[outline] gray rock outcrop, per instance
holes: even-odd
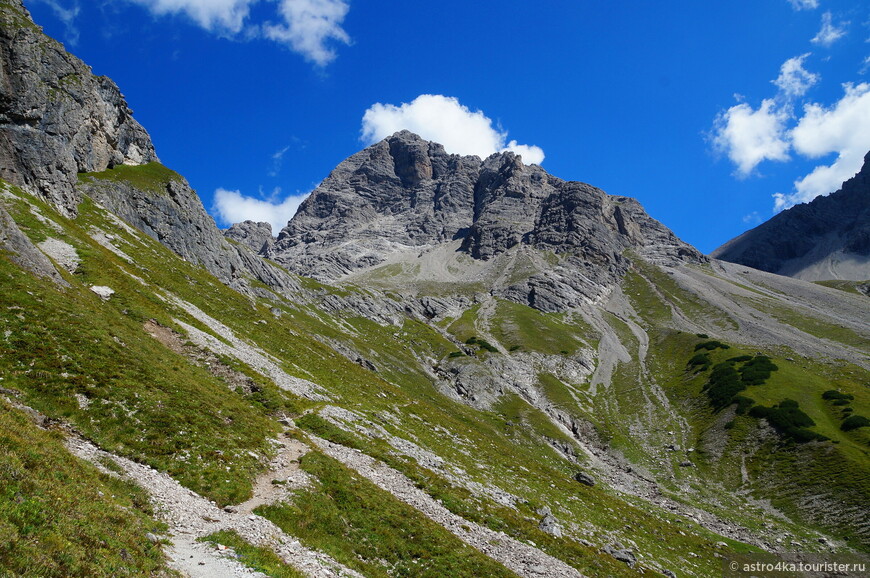
[[[245,246],[234,246],[225,239],[213,220],[206,212],[198,196],[183,177],[161,166],[161,179],[153,179],[147,188],[121,179],[108,179],[86,176],[78,185],[79,194],[88,196],[128,223],[141,230],[190,262],[200,265],[226,284],[245,293],[251,293],[248,281],[250,277],[280,291],[298,292],[300,287],[294,278],[260,258]]]
[[[595,479],[587,473],[583,472],[578,472],[574,474],[574,479],[580,483],[591,487],[596,485]]]
[[[234,224],[223,233],[226,238],[248,247],[256,254],[267,254],[273,245],[274,241],[271,225],[265,222],[256,222],[249,220]]]
[[[808,203],[797,205],[775,216],[766,222],[726,243],[711,253],[712,257],[766,271],[811,281],[835,279],[845,279],[861,281],[870,279],[870,152],[865,156],[863,168],[852,178],[843,183],[841,189],[827,196],[819,197]]]
[[[69,285],[45,254],[40,251],[20,229],[0,202],[0,251],[7,253],[10,259],[20,267],[40,277],[46,278],[58,285],[65,286]]]
[[[46,36],[34,23],[20,0],[3,0],[0,4],[0,146],[0,178],[43,197],[65,215],[75,216],[78,201],[75,189],[77,173],[101,171],[118,164],[141,164],[157,159],[150,137],[134,118],[119,88],[108,78],[93,75],[89,66],[65,51],[60,43]]]
[[[234,246],[225,240],[193,190],[181,176],[159,164],[149,134],[137,123],[117,86],[108,78],[95,76],[84,62],[66,52],[61,44],[41,33],[20,0],[0,0],[0,178],[48,201],[63,215],[75,217],[84,194],[157,240],[187,260],[200,265],[227,284],[246,293],[256,292],[249,282],[252,278],[280,291],[298,291],[296,279],[259,258],[246,247]],[[40,271],[48,271],[32,257],[27,259]],[[20,242],[18,255],[25,255]],[[7,239],[18,239],[12,232]]]

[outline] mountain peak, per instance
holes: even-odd
[[[448,245],[481,264],[518,250],[561,254],[595,287],[582,292],[596,294],[628,269],[624,253],[628,248],[660,260],[703,260],[702,256],[661,224],[650,218],[633,198],[611,196],[590,185],[559,180],[537,165],[523,165],[520,155],[510,152],[495,153],[482,161],[479,157],[448,154],[442,145],[424,139],[409,131],[400,131],[342,161],[301,206],[268,255],[298,273],[332,281],[400,259],[415,258],[424,252]],[[512,287],[511,294],[529,294],[529,287]]]

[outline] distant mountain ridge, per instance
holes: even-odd
[[[809,203],[798,205],[780,213],[768,221],[724,244],[711,253],[711,257],[744,265],[765,271],[812,281],[841,279],[859,281],[870,279],[870,152],[865,157],[862,169],[852,178],[843,183],[841,189],[827,196],[818,197]]]

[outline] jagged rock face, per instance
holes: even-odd
[[[24,269],[38,276],[49,279],[58,285],[69,286],[51,262],[30,240],[18,227],[0,202],[0,251],[6,253],[12,261]]]
[[[711,253],[712,257],[770,272],[810,280],[840,279],[863,280],[870,279],[870,152],[865,156],[863,168],[851,179],[843,183],[841,190],[824,197],[819,197],[808,203],[795,206],[781,213],[759,226],[726,243]]]
[[[398,253],[424,249],[459,240],[461,251],[481,262],[493,260],[509,251],[539,251],[562,255],[561,266],[512,285],[494,288],[493,292],[547,310],[566,308],[580,295],[593,300],[602,286],[626,272],[630,262],[623,256],[628,248],[654,261],[705,260],[701,254],[647,215],[635,200],[623,197],[612,197],[591,186],[557,179],[536,165],[525,166],[519,156],[509,152],[494,154],[484,160],[447,154],[441,145],[430,143],[407,131],[401,131],[342,162],[302,205],[268,255],[298,273],[330,280],[380,264]],[[567,287],[573,298],[563,298]]]
[[[274,238],[272,232],[271,224],[264,222],[256,222],[249,220],[233,225],[223,233],[226,238],[236,242],[249,248],[256,254],[266,254],[274,243]]]
[[[282,230],[270,255],[301,273],[327,279],[334,279],[348,272],[380,263],[385,255],[396,249],[426,245],[450,240],[472,225],[474,188],[481,163],[477,157],[462,157],[447,154],[441,145],[426,142],[410,133],[401,133],[397,137],[385,140],[354,155],[342,162],[302,205],[287,227]]]
[[[75,215],[78,200],[75,194],[76,173],[100,171],[118,164],[140,164],[157,159],[149,134],[131,117],[132,113],[116,85],[108,78],[94,76],[87,65],[65,51],[61,44],[43,34],[33,21],[20,0],[0,0],[0,154],[0,178],[38,194],[67,215]]]

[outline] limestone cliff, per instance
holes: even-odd
[[[140,164],[157,160],[151,138],[136,120],[117,86],[107,77],[95,76],[88,65],[66,51],[61,44],[45,35],[34,23],[20,0],[1,0],[0,5],[0,178],[38,195],[50,202],[63,214],[74,216],[79,202],[75,191],[76,173],[101,171],[119,164]]]

